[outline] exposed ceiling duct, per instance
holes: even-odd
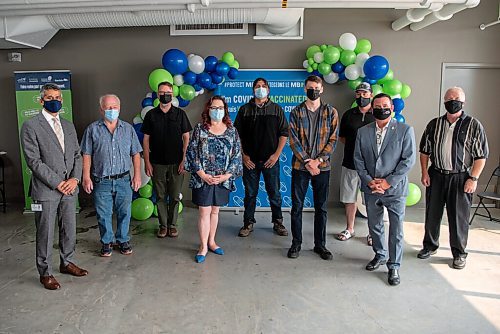
[[[166,26],[182,24],[257,24],[255,39],[301,39],[303,32],[303,14],[305,8],[383,8],[408,9],[406,15],[393,23],[393,29],[398,30],[410,25],[410,29],[417,30],[440,20],[448,19],[456,12],[476,6],[480,0],[456,0],[438,1],[426,0],[422,1],[408,0],[391,1],[383,0],[352,0],[346,1],[324,0],[303,1],[287,0],[276,1],[220,0],[156,0],[25,0],[1,0],[0,8],[0,48],[15,48],[26,47],[43,48],[60,29],[123,27],[148,26]]]

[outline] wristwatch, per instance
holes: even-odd
[[[325,160],[321,157],[319,157],[317,158],[320,163],[323,163],[324,161]]]
[[[478,177],[476,177],[471,175],[470,174],[468,178],[472,180],[473,181],[477,182],[478,181]]]

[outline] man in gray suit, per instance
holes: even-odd
[[[391,97],[385,94],[378,94],[372,100],[373,113],[376,121],[359,129],[357,134],[354,157],[355,166],[362,183],[361,189],[364,193],[368,219],[369,231],[373,238],[373,249],[376,256],[366,265],[366,270],[372,271],[386,263],[389,270],[388,281],[390,285],[398,285],[400,281],[399,270],[403,252],[403,222],[405,211],[406,197],[408,193],[408,182],[407,175],[415,161],[415,141],[413,128],[390,117],[394,108]],[[387,251],[384,245],[385,241],[385,229],[383,220],[384,206],[388,209],[389,219],[389,257],[387,262]]]
[[[59,116],[59,112],[62,106],[62,96],[60,88],[55,84],[49,83],[42,86],[40,90],[40,102],[43,108],[40,113],[24,123],[21,130],[21,141],[26,161],[32,172],[31,186],[32,208],[35,213],[36,235],[36,264],[40,277],[40,281],[46,289],[53,290],[59,289],[60,285],[53,275],[51,260],[54,234],[54,222],[57,218],[59,231],[60,273],[76,276],[84,276],[89,273],[74,264],[74,259],[76,235],[76,224],[75,205],[78,192],[78,185],[82,172],[82,165],[80,151],[76,131],[73,124]]]

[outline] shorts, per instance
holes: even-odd
[[[229,204],[229,196],[230,190],[229,190],[221,185],[211,185],[205,184],[200,188],[196,188],[192,189],[192,202],[199,206],[223,206]]]
[[[353,170],[342,166],[340,185],[340,201],[343,203],[357,203],[357,194],[359,189],[361,185],[361,181],[358,174],[356,170]]]

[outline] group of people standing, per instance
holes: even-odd
[[[292,243],[286,256],[293,259],[299,257],[302,243],[302,210],[307,188],[312,185],[314,204],[314,252],[326,261],[334,257],[326,247],[327,206],[332,155],[338,139],[345,145],[340,187],[341,201],[345,204],[347,227],[335,237],[343,242],[354,236],[357,189],[363,191],[368,217],[369,234],[367,240],[376,255],[365,267],[370,272],[387,263],[389,285],[400,284],[399,270],[403,252],[403,224],[408,184],[407,175],[417,158],[413,128],[392,118],[393,106],[391,97],[385,94],[373,95],[369,83],[361,83],[355,90],[357,106],[345,112],[341,122],[335,108],[322,100],[323,82],[318,76],[309,76],[303,84],[307,99],[292,110],[288,122],[282,108],[270,99],[270,86],[265,78],[257,78],[253,84],[253,98],[240,108],[233,125],[229,116],[227,103],[222,96],[212,96],[206,103],[201,114],[201,122],[192,128],[185,112],[172,104],[173,86],[167,81],[158,85],[159,105],[147,113],[142,126],[144,137],[142,148],[133,127],[120,119],[120,99],[111,93],[99,99],[101,118],[88,126],[79,146],[74,126],[58,116],[63,102],[61,92],[56,84],[45,84],[40,91],[40,102],[43,108],[40,114],[24,123],[21,132],[21,140],[27,163],[32,172],[31,195],[35,204],[36,242],[36,261],[41,283],[48,289],[57,289],[61,286],[52,274],[51,251],[56,217],[59,225],[60,272],[83,277],[89,273],[74,263],[76,219],[75,202],[80,182],[85,192],[93,194],[101,238],[101,257],[111,257],[115,245],[123,255],[133,254],[128,233],[132,192],[140,187],[141,152],[146,174],[152,177],[158,200],[159,238],[178,237],[177,218],[184,174],[189,171],[193,203],[199,207],[198,225],[200,245],[195,257],[197,263],[203,263],[209,251],[224,256],[224,250],[215,241],[219,217],[219,208],[227,204],[236,178],[242,176],[245,190],[243,225],[238,234],[242,238],[250,235],[256,223],[255,211],[261,173],[272,211],[271,223],[277,236],[288,236],[281,208],[279,157],[288,139],[293,152],[291,186],[292,205],[291,214]],[[439,230],[444,204],[447,205],[454,268],[462,269],[465,265],[469,210],[476,185],[488,155],[486,135],[480,122],[463,112],[465,95],[462,89],[453,86],[445,95],[446,114],[430,121],[419,143],[423,185],[427,187],[424,243],[417,257],[426,259],[438,249]],[[385,246],[384,206],[389,214],[389,242]],[[112,221],[113,211],[117,219],[117,230],[113,232]]]

